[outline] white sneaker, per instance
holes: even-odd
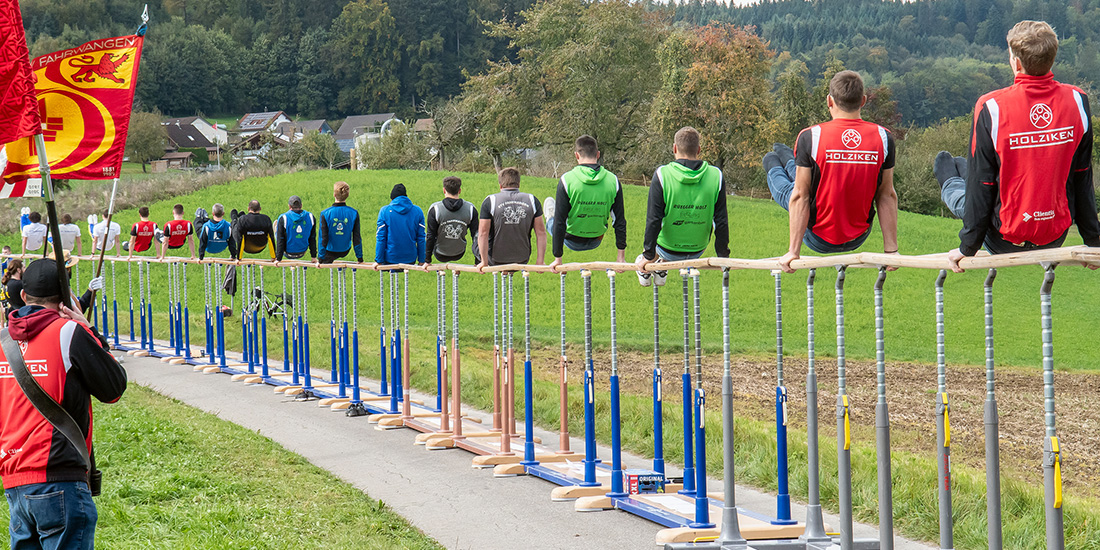
[[[653,273],[655,284],[659,287],[664,287],[666,282],[667,276],[667,271],[657,271]]]
[[[97,222],[98,220],[96,215],[94,214],[90,214],[87,219],[87,221],[90,226],[94,226]]]
[[[556,203],[555,199],[551,197],[547,197],[544,201],[543,206],[543,216],[548,232],[552,232],[552,226],[556,210]]]
[[[645,287],[649,287],[651,283],[651,274],[647,272],[641,271],[637,271],[636,274],[637,274],[640,286]],[[635,264],[636,263],[642,260],[644,256],[639,254],[635,260]],[[663,282],[659,284],[663,286]]]

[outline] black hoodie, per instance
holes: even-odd
[[[430,206],[426,216],[426,239],[427,261],[431,262],[433,253],[440,262],[452,262],[461,259],[465,254],[466,245],[465,234],[469,233],[476,262],[481,262],[477,243],[478,213],[474,205],[462,199],[448,197]]]

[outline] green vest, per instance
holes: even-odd
[[[618,192],[618,181],[615,174],[601,167],[598,171],[585,166],[577,166],[562,176],[561,180],[565,187],[570,203],[570,208],[566,222],[566,232],[577,237],[592,238],[603,235],[606,231],[609,214]]]
[[[657,241],[662,248],[674,252],[695,252],[703,250],[708,246],[713,226],[714,207],[722,188],[722,175],[720,170],[704,162],[698,170],[691,170],[676,161],[658,168],[665,201],[665,215]]]

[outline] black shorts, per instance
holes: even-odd
[[[351,248],[341,253],[325,250],[321,251],[319,255],[319,264],[332,264],[335,260],[344,258],[351,252]]]

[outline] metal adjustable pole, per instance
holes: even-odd
[[[352,396],[350,404],[345,414],[350,417],[356,417],[366,415],[367,411],[361,399],[359,364],[358,314],[357,287],[358,269],[352,268],[352,287],[351,295],[352,311]]]
[[[562,272],[559,277],[560,299],[560,332],[559,377],[559,414],[560,418],[559,439],[559,454],[572,454],[570,447],[568,423],[568,404],[567,371],[568,359],[566,353],[566,273]]]
[[[999,550],[1003,547],[1002,533],[999,449],[999,423],[998,410],[995,393],[993,314],[993,297],[992,288],[997,273],[996,269],[990,269],[984,284],[985,341],[986,347],[986,398],[984,406],[984,417],[986,461],[987,509],[988,549]]]
[[[695,489],[695,522],[689,523],[689,527],[700,529],[706,529],[715,527],[709,518],[709,499],[707,495],[705,419],[704,415],[705,407],[705,394],[702,382],[701,307],[700,300],[700,273],[698,269],[692,268],[689,272],[693,284],[694,302],[695,369],[694,407],[696,476]]]
[[[840,545],[842,550],[852,550],[854,544],[853,525],[851,462],[851,439],[849,403],[846,388],[845,342],[844,323],[844,296],[843,292],[846,266],[838,266],[835,290],[836,316],[837,365],[838,379],[837,420],[838,480]]]
[[[612,440],[611,444],[612,462],[611,490],[606,496],[613,497],[623,497],[627,496],[623,486],[621,447],[621,434],[620,385],[618,371],[617,337],[616,300],[616,272],[608,269],[609,287],[611,354],[610,395]]]
[[[1045,435],[1043,464],[1046,513],[1045,512],[1047,549],[1062,550],[1065,545],[1064,541],[1063,504],[1059,441],[1056,435],[1055,416],[1053,344],[1053,335],[1051,305],[1051,292],[1055,276],[1055,265],[1047,265],[1040,293],[1041,309]]]
[[[680,269],[680,274],[682,281],[683,307],[683,327],[684,331],[683,344],[682,400],[683,418],[684,461],[683,480],[683,488],[679,493],[688,496],[694,496],[696,490],[695,483],[693,436],[694,427],[693,418],[693,398],[691,386],[690,359],[690,302],[688,269]]]
[[[592,324],[591,301],[591,272],[584,269],[581,273],[584,286],[583,298],[584,302],[584,335],[585,357],[585,370],[583,382],[584,396],[585,439],[584,480],[578,485],[591,487],[600,485],[596,478],[596,456],[594,394],[594,366],[592,356]]]
[[[526,466],[537,464],[535,457],[533,427],[533,378],[531,356],[530,305],[530,272],[522,271],[524,290],[524,331],[525,349],[524,372],[524,424],[525,428],[524,441],[524,460],[520,463]]]
[[[653,321],[654,337],[653,360],[652,389],[653,409],[654,449],[653,470],[661,474],[665,475],[665,463],[663,453],[663,412],[662,389],[662,373],[660,357],[659,286],[653,283]]]
[[[814,287],[817,269],[809,269],[806,285],[807,307],[807,373],[806,378],[807,406],[807,439],[808,493],[805,528],[800,540],[808,544],[831,544],[831,538],[826,534],[820,501],[820,480],[818,396],[818,386],[815,361],[815,314]]]
[[[937,490],[938,494],[940,547],[946,550],[954,549],[951,490],[949,401],[946,386],[944,303],[943,285],[947,275],[946,270],[941,270],[936,280],[935,287],[937,358],[937,384],[936,407],[937,435],[937,465],[938,475]]]
[[[894,545],[890,437],[890,424],[889,413],[886,397],[886,376],[885,365],[884,330],[883,288],[887,273],[886,267],[880,267],[874,290],[875,335],[876,345],[877,388],[876,415],[875,419],[879,501],[879,526],[880,550],[892,550]]]
[[[776,518],[770,522],[776,525],[789,525],[797,523],[791,517],[790,499],[788,483],[789,483],[787,423],[787,391],[784,380],[783,344],[782,291],[781,270],[772,271],[775,287],[776,349],[777,383],[775,395],[775,405],[777,436],[776,444],[777,454],[777,511]]]

